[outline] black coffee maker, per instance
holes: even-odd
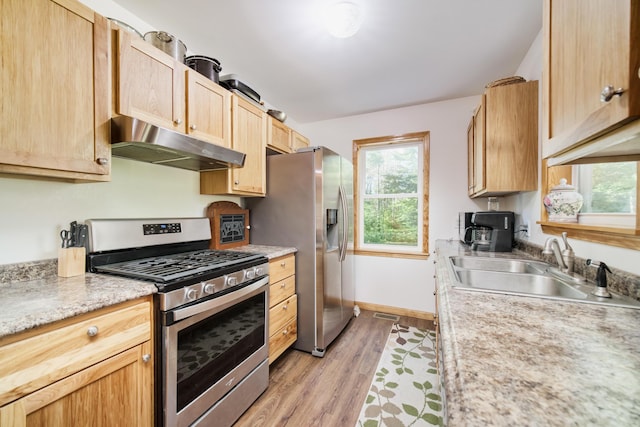
[[[515,216],[513,212],[507,211],[481,211],[479,212],[464,212],[460,213],[460,240],[464,243],[470,245],[472,250],[496,252],[508,252],[512,251],[514,240],[514,234]]]

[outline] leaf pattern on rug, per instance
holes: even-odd
[[[435,332],[394,323],[377,368],[369,391],[356,426],[361,427],[379,427],[443,426],[442,400],[436,363]]]

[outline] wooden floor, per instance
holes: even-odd
[[[268,389],[236,423],[236,427],[278,426],[305,427],[317,426],[336,427],[354,427],[391,328],[393,321],[373,317],[374,312],[362,311],[359,317],[353,318],[343,332],[328,348],[323,358],[317,358],[308,353],[290,349],[270,366],[270,383]],[[432,321],[400,316],[400,324],[434,330]]]

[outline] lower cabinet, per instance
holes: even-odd
[[[151,330],[152,298],[145,298],[94,312],[31,332],[4,338],[0,344],[0,426],[63,426],[70,425],[113,426],[120,425],[151,426],[153,422],[153,370]]]
[[[269,264],[270,273],[269,312],[269,361],[270,365],[274,361],[288,348],[297,340],[297,296],[295,292],[295,254],[285,256],[272,259]]]

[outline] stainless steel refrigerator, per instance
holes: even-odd
[[[296,291],[298,295],[298,337],[294,347],[320,357],[324,355],[328,345],[338,336],[353,316],[354,302],[353,251],[353,167],[351,163],[326,147],[311,147],[301,152],[267,156],[267,196],[260,199],[247,199],[247,207],[250,211],[251,228],[250,233],[251,243],[293,247],[297,248],[296,259]]]

